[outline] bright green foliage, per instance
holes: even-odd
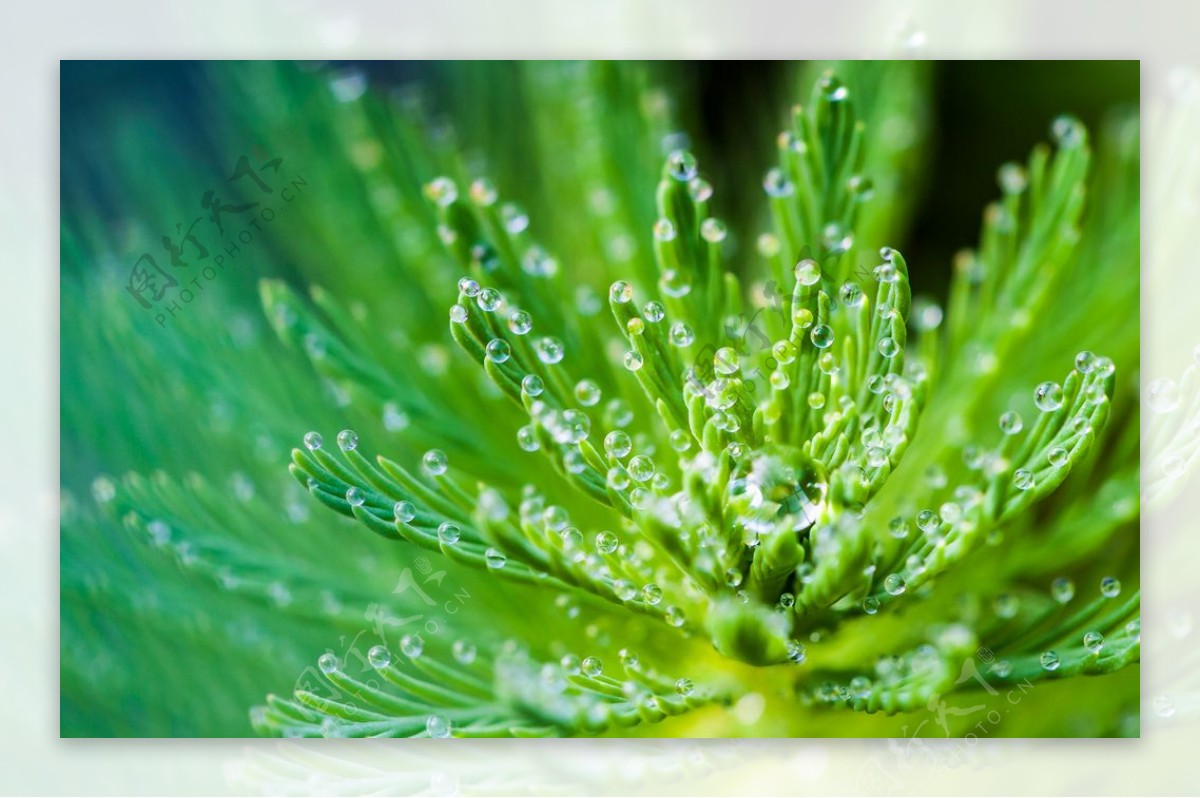
[[[993,706],[1013,684],[1030,693],[995,735],[1129,734],[1139,652],[1137,411],[1132,401],[1137,362],[1138,215],[1136,118],[1117,115],[1098,138],[1064,115],[1024,164],[1003,164],[977,247],[959,254],[944,307],[910,288],[922,264],[901,254],[926,155],[928,67],[912,63],[800,68],[803,102],[788,113],[759,202],[708,179],[705,165],[675,132],[686,119],[660,81],[686,96],[686,79],[633,64],[445,65],[444,82],[469,96],[454,134],[412,93],[365,92],[358,76],[265,65],[219,68],[211,75],[223,138],[256,140],[303,174],[303,194],[264,234],[261,305],[268,328],[248,314],[249,273],[234,273],[164,328],[126,297],[115,274],[93,267],[112,251],[84,216],[64,224],[64,262],[80,270],[64,283],[64,439],[86,467],[155,473],[95,481],[95,500],[65,499],[63,536],[64,734],[239,734],[234,705],[259,733],[308,736],[895,735],[940,703]],[[215,674],[226,685],[207,718],[187,691]],[[163,189],[166,218],[186,215],[185,196]],[[971,724],[943,713],[946,734]],[[267,700],[246,700],[247,679]]]

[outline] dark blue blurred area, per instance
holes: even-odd
[[[977,241],[982,207],[996,196],[996,167],[1005,160],[1024,160],[1035,143],[1046,140],[1051,119],[1064,112],[1076,115],[1095,133],[1108,110],[1117,105],[1138,105],[1141,64],[1135,61],[982,61],[978,62],[938,62],[935,67],[934,141],[927,190],[904,248],[909,262],[922,264],[913,274],[914,291],[943,294],[954,252]],[[156,116],[182,150],[219,172],[227,168],[215,155],[212,98],[205,93],[205,62],[178,61],[63,61],[61,69],[61,197],[64,217],[85,205],[91,214],[119,214],[123,204],[95,168],[105,160],[106,131],[115,108]],[[763,114],[763,105],[780,110],[794,102],[782,62],[677,62],[655,66],[666,73],[685,71],[697,90],[694,117],[701,129],[689,131],[695,140],[705,141],[713,153],[747,147],[744,120]],[[419,80],[430,85],[429,95],[438,99],[453,119],[454,96],[435,62],[364,62],[330,62],[333,67],[355,66],[365,70],[374,85],[392,85]],[[727,186],[727,190],[757,189],[759,175],[753,175],[744,186]],[[773,153],[765,141],[760,153],[764,168]],[[727,177],[716,163],[711,168],[718,181]],[[505,70],[510,66],[499,61],[487,67]]]

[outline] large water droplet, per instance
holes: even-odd
[[[609,531],[602,531],[596,535],[595,541],[597,550],[603,554],[611,554],[617,550],[619,542],[615,534]]]
[[[503,363],[509,360],[511,353],[511,349],[508,343],[504,340],[500,338],[494,338],[488,342],[485,349],[487,359],[495,363]]]
[[[368,662],[373,668],[380,669],[386,668],[391,664],[392,658],[390,653],[383,645],[375,645],[368,652]]]
[[[426,731],[429,737],[433,738],[442,739],[451,737],[452,732],[451,723],[448,719],[441,715],[433,714],[428,716],[426,723]]]
[[[494,548],[488,548],[485,553],[485,560],[486,566],[490,569],[496,570],[505,567],[507,560],[506,554]]]
[[[1023,428],[1023,421],[1020,415],[1014,411],[1010,411],[1001,415],[999,419],[999,425],[1002,432],[1006,435],[1014,435],[1019,433]]]
[[[461,536],[461,527],[451,522],[447,521],[439,525],[438,530],[438,537],[440,542],[448,545],[452,545],[458,542]]]
[[[834,338],[834,332],[830,326],[823,324],[819,324],[813,328],[809,335],[812,342],[817,348],[822,349],[828,348],[833,344]]]
[[[535,350],[538,358],[542,363],[553,365],[562,361],[564,354],[564,347],[561,341],[556,338],[547,336],[538,340],[535,346]]]
[[[401,638],[400,646],[403,653],[410,658],[417,658],[422,654],[424,645],[423,639],[418,635],[406,635]]]
[[[1063,392],[1061,386],[1054,382],[1049,381],[1041,383],[1037,386],[1034,392],[1034,401],[1039,410],[1046,412],[1054,411],[1060,408],[1063,403]]]
[[[436,449],[432,449],[425,453],[422,460],[422,464],[425,472],[433,476],[437,476],[445,474],[448,468],[448,457],[443,451]]]
[[[452,644],[452,655],[457,662],[464,665],[470,665],[475,661],[477,654],[477,649],[476,645],[467,640],[459,639]]]
[[[1075,591],[1074,583],[1069,578],[1063,577],[1059,577],[1052,582],[1051,589],[1051,594],[1055,601],[1061,604],[1067,603],[1074,597]]]

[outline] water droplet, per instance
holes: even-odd
[[[1177,384],[1172,379],[1160,378],[1152,381],[1147,387],[1145,393],[1145,402],[1152,412],[1159,414],[1164,414],[1172,412],[1180,405],[1181,397]]]
[[[713,188],[711,184],[701,178],[696,178],[689,183],[689,195],[695,202],[700,203],[704,202],[711,198],[713,194]]]
[[[330,674],[336,672],[340,669],[340,661],[336,655],[327,652],[319,657],[318,662],[318,667],[323,674]]]
[[[641,369],[644,363],[644,358],[639,352],[632,350],[626,352],[623,357],[623,364],[625,368],[631,372],[635,372]]]
[[[628,470],[630,477],[639,482],[645,482],[653,476],[656,470],[654,462],[650,457],[643,455],[639,455],[632,458],[629,463]]]
[[[1051,133],[1057,145],[1061,148],[1067,149],[1079,146],[1083,143],[1085,136],[1085,130],[1082,124],[1076,119],[1067,115],[1061,115],[1053,120],[1051,127]]]
[[[351,486],[346,492],[345,497],[347,502],[353,506],[362,506],[365,502],[365,494],[360,488]]]
[[[386,668],[390,665],[392,660],[390,652],[383,645],[375,645],[368,652],[368,662],[373,668],[380,669]]]
[[[916,514],[916,521],[919,528],[926,532],[930,532],[935,530],[942,524],[942,519],[934,511],[927,509],[923,509]]]
[[[825,349],[830,347],[834,340],[834,332],[830,326],[823,324],[819,324],[812,329],[810,336],[812,342],[818,349]]]
[[[1055,651],[1045,651],[1040,657],[1040,663],[1042,668],[1048,671],[1053,671],[1058,669],[1061,663],[1060,658]]]
[[[672,222],[666,218],[659,218],[653,226],[653,234],[655,239],[660,242],[668,242],[674,240],[676,236],[676,229]]]
[[[690,450],[692,446],[692,435],[686,430],[678,429],[671,432],[669,438],[669,443],[672,449],[679,453],[684,453]]]
[[[608,469],[606,480],[608,485],[615,490],[619,492],[627,489],[631,482],[628,474],[625,469],[618,466]]]
[[[649,583],[642,587],[641,592],[643,600],[651,606],[659,604],[663,596],[663,592],[657,584]]]
[[[448,468],[448,456],[442,451],[437,449],[433,449],[426,452],[423,457],[422,462],[423,467],[427,474],[437,476],[445,474]]]
[[[1097,358],[1092,352],[1084,350],[1078,353],[1075,359],[1075,369],[1082,374],[1087,374],[1094,370]]]
[[[1104,638],[1102,634],[1096,631],[1089,631],[1083,635],[1083,645],[1093,654],[1099,653],[1103,646],[1104,642]]]
[[[718,350],[714,356],[714,369],[720,374],[728,376],[734,375],[738,373],[740,368],[739,357],[736,351],[729,347],[725,347]]]
[[[665,612],[665,616],[668,623],[674,627],[682,627],[685,622],[685,617],[683,612],[680,608],[673,606],[668,606]]]
[[[889,336],[879,340],[878,345],[878,350],[883,357],[888,358],[893,358],[900,352],[901,348],[897,341],[893,338]]]
[[[687,183],[695,179],[698,173],[698,166],[696,158],[689,152],[685,150],[675,150],[670,153],[667,159],[667,169],[672,178],[681,182]]]
[[[458,196],[456,184],[449,177],[438,177],[425,186],[425,194],[440,207],[446,207],[455,202]]]
[[[824,394],[820,392],[811,392],[807,398],[809,406],[814,409],[820,409],[824,407],[826,403],[826,398]]]
[[[411,502],[405,501],[397,501],[394,506],[394,516],[396,520],[407,523],[413,520],[416,514],[416,508]]]
[[[636,585],[632,582],[626,579],[619,579],[613,582],[614,595],[621,601],[628,601],[634,598],[638,592]]]
[[[1034,401],[1039,410],[1046,412],[1057,410],[1062,406],[1063,400],[1063,394],[1061,386],[1051,381],[1047,381],[1038,385],[1034,392]]]
[[[1135,642],[1140,641],[1140,619],[1133,619],[1125,625],[1125,631]]]
[[[487,360],[497,363],[505,363],[510,357],[511,349],[508,343],[504,339],[496,338],[489,341],[485,348]]]
[[[603,666],[601,661],[592,655],[583,659],[581,666],[581,670],[584,675],[593,678],[599,676],[603,671]]]
[[[1013,486],[1022,491],[1028,490],[1034,486],[1034,480],[1032,471],[1028,469],[1022,468],[1015,471],[1013,475]]]
[[[1002,432],[1006,435],[1014,435],[1019,433],[1023,428],[1023,421],[1020,415],[1014,411],[1010,411],[1001,415],[999,419],[999,425]]]
[[[1047,453],[1047,459],[1050,464],[1054,466],[1060,466],[1066,463],[1068,459],[1068,451],[1062,447],[1052,447]]]
[[[610,301],[619,304],[625,304],[632,301],[634,293],[633,286],[625,280],[619,280],[610,285]]]
[[[603,554],[611,554],[618,549],[619,541],[615,534],[609,531],[602,531],[596,535],[595,542],[597,550]]]
[[[1051,594],[1055,601],[1061,604],[1067,603],[1074,597],[1075,591],[1075,587],[1073,581],[1065,577],[1059,577],[1052,582],[1051,589]]]
[[[502,299],[501,294],[496,289],[490,288],[483,288],[476,297],[476,303],[480,309],[486,312],[494,312],[499,306]]]
[[[559,443],[577,444],[587,439],[590,433],[590,419],[584,412],[576,409],[568,409],[561,414],[559,423],[551,432]]]
[[[867,449],[867,462],[868,466],[876,468],[884,466],[888,463],[888,455],[886,450],[878,446],[874,446]]]
[[[785,646],[788,660],[795,664],[802,664],[806,659],[806,647],[800,642],[796,640],[788,640]]]
[[[669,337],[671,344],[677,347],[688,347],[694,340],[694,334],[691,328],[686,324],[682,322],[676,322],[671,325],[669,333]]]
[[[500,207],[500,216],[506,230],[511,234],[516,235],[527,229],[529,225],[529,217],[520,207],[512,203],[506,203]]]
[[[344,451],[350,451],[356,449],[358,442],[358,435],[352,430],[347,429],[340,432],[337,437],[338,447]]]
[[[1101,594],[1107,598],[1115,598],[1121,593],[1121,582],[1115,577],[1108,576],[1101,579],[1100,590]]]
[[[694,692],[694,684],[690,679],[684,678],[680,678],[675,683],[675,687],[676,691],[680,696],[687,697],[691,696]]]
[[[533,425],[526,425],[519,428],[517,432],[517,440],[521,449],[527,452],[536,452],[540,447],[540,443]]]
[[[451,522],[444,522],[438,526],[438,537],[440,542],[448,545],[452,545],[458,542],[461,536],[461,528],[457,525]]]
[[[319,450],[322,446],[323,442],[323,438],[318,432],[310,431],[304,435],[303,441],[306,448],[312,451]]]
[[[703,221],[701,225],[700,232],[701,236],[707,241],[714,244],[719,243],[725,239],[727,234],[727,230],[725,224],[716,218],[708,218]]]
[[[406,635],[401,638],[400,645],[402,651],[408,658],[417,658],[422,654],[424,643],[422,638],[418,635]]]
[[[485,552],[485,560],[486,566],[490,569],[496,570],[505,567],[507,560],[506,554],[494,548],[488,548]]]
[[[480,286],[477,281],[469,277],[463,276],[458,282],[458,288],[461,293],[470,298],[477,296],[480,290]]]
[[[1002,165],[999,169],[997,175],[997,181],[1003,193],[1008,194],[1018,194],[1025,190],[1027,183],[1027,176],[1023,167],[1016,163],[1009,162]]]
[[[894,597],[902,594],[906,591],[906,582],[900,574],[889,574],[884,581],[884,590]]]
[[[539,396],[543,392],[544,388],[543,381],[537,375],[529,374],[522,379],[522,389],[525,394],[531,397]]]
[[[805,259],[798,262],[795,268],[795,277],[800,284],[806,286],[812,286],[819,282],[821,277],[821,271],[820,267],[815,260],[809,259]]]
[[[865,295],[857,283],[853,281],[846,281],[840,288],[839,295],[843,304],[848,307],[861,307],[865,301]]]
[[[769,196],[775,198],[784,198],[792,195],[795,189],[794,185],[787,177],[783,170],[776,167],[769,170],[764,177],[763,184],[764,189]]]
[[[452,731],[450,720],[440,715],[433,714],[428,716],[426,723],[426,732],[430,738],[443,739],[451,737]]]
[[[627,403],[620,399],[612,399],[606,404],[605,417],[605,423],[610,426],[618,428],[623,428],[628,426],[633,421],[634,417],[633,411],[629,407]]]
[[[869,201],[874,196],[874,183],[868,178],[861,175],[854,175],[849,178],[847,182],[847,188],[856,201],[861,202]]]
[[[619,430],[615,430],[607,434],[604,440],[605,449],[609,454],[618,458],[623,458],[628,455],[632,448],[632,440],[628,434]]]
[[[1005,619],[1010,619],[1016,616],[1020,603],[1018,597],[1011,594],[1001,594],[994,599],[993,604],[993,610],[998,617]]]
[[[862,607],[864,612],[868,615],[875,615],[878,611],[880,605],[878,599],[872,597],[868,597],[863,600]]]
[[[468,314],[466,309],[460,305],[456,304],[451,306],[449,312],[449,316],[452,322],[461,324],[466,321]]]
[[[535,350],[538,358],[541,362],[551,365],[556,364],[562,361],[564,354],[564,348],[562,342],[556,338],[547,336],[538,340],[535,346]]]
[[[473,663],[477,656],[477,649],[476,645],[467,640],[459,639],[452,644],[452,655],[457,662],[464,665],[469,665]]]

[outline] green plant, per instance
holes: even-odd
[[[832,73],[805,67],[794,81],[810,91],[789,116],[764,183],[770,231],[753,237],[760,216],[704,177],[708,153],[678,145],[670,102],[639,64],[548,64],[511,67],[447,65],[447,84],[473,99],[459,108],[462,141],[429,117],[415,96],[366,93],[357,73],[334,75],[331,88],[289,65],[217,70],[213,78],[231,127],[261,142],[284,142],[322,203],[297,204],[286,235],[265,233],[281,270],[259,285],[273,340],[247,315],[221,323],[219,298],[245,289],[253,274],[230,274],[207,301],[165,321],[132,307],[108,274],[64,284],[64,303],[94,304],[108,342],[90,344],[64,312],[64,371],[95,387],[97,360],[120,370],[141,389],[122,403],[63,401],[64,428],[90,431],[85,452],[110,469],[155,464],[163,473],[94,483],[103,515],[70,501],[64,513],[64,725],[83,722],[85,697],[116,681],[108,700],[123,700],[137,672],[96,673],[94,660],[124,647],[103,641],[108,629],[139,651],[154,634],[128,628],[134,617],[183,635],[177,654],[211,645],[227,664],[225,677],[276,692],[250,714],[257,732],[290,735],[473,736],[607,734],[887,735],[906,732],[914,713],[934,712],[946,735],[978,722],[943,710],[956,690],[986,709],[1016,687],[1041,706],[1070,706],[1083,726],[1031,710],[993,734],[1128,734],[1138,655],[1138,418],[1130,380],[1137,367],[1137,120],[1114,116],[1094,159],[1090,133],[1070,116],[1053,121],[1053,144],[999,170],[1000,198],[986,208],[978,247],[958,255],[945,306],[910,291],[911,264],[897,247],[916,204],[927,120],[927,68],[916,64],[845,64]],[[207,419],[189,449],[160,443],[155,408],[169,398]],[[179,701],[180,677],[154,673],[137,705],[150,716]],[[103,237],[81,221],[64,227],[64,262],[93,260]],[[120,520],[134,536],[99,535],[113,549],[99,578],[88,562],[104,518]],[[501,112],[520,119],[533,144],[495,130]],[[132,442],[142,456],[121,464],[109,434]],[[293,691],[290,679],[325,648],[316,670]],[[248,629],[214,619],[252,607]],[[295,445],[284,486],[281,435]],[[121,364],[96,349],[132,352]]]

